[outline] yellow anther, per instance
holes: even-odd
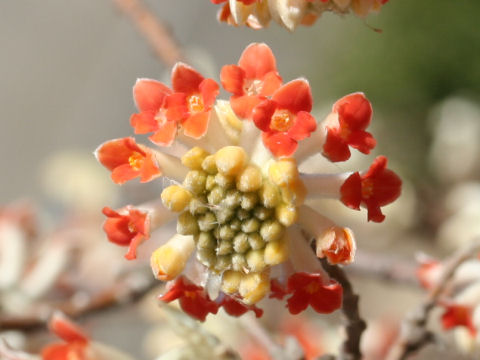
[[[239,290],[239,294],[243,297],[243,302],[249,305],[254,304],[261,300],[270,290],[270,284],[269,273],[266,271],[262,273],[250,273],[242,276],[240,283]]]
[[[298,171],[297,165],[295,159],[291,158],[285,158],[287,159],[282,159],[271,164],[268,171],[270,180],[278,186],[283,187],[287,186],[297,180],[299,176]]]
[[[177,185],[171,185],[163,190],[161,196],[162,201],[165,206],[170,210],[174,212],[180,212],[184,210],[192,199],[192,194],[181,186]]]
[[[245,151],[242,147],[234,146],[226,146],[219,150],[215,155],[215,162],[218,170],[224,174],[228,175],[235,176],[243,169],[247,161],[247,155]]]
[[[144,159],[144,156],[138,152],[135,151],[128,159],[129,164],[132,169],[136,171],[140,170],[141,166],[142,167]]]
[[[200,112],[204,111],[204,106],[202,98],[198,95],[190,95],[187,99],[188,108],[190,112],[197,113],[195,112]]]
[[[230,294],[232,294],[238,292],[240,284],[242,278],[242,274],[241,273],[237,271],[228,270],[224,272],[222,282],[222,289],[225,293]]]
[[[276,110],[271,119],[270,128],[271,129],[277,131],[284,132],[289,130],[293,124],[295,118],[294,115],[287,110],[283,109],[278,109],[280,110]]]
[[[256,191],[261,188],[262,184],[262,175],[260,169],[253,165],[249,165],[241,171],[237,178],[236,185],[237,189],[243,192],[249,192]]]
[[[182,164],[191,169],[197,170],[201,170],[202,168],[202,164],[204,160],[209,154],[208,152],[203,149],[199,147],[193,147],[193,148],[183,155],[181,159]]]
[[[285,239],[279,239],[281,240],[269,242],[265,248],[264,255],[264,260],[266,264],[271,266],[279,264],[287,260],[288,256],[288,247],[287,243]]]
[[[283,225],[287,227],[290,226],[295,223],[298,217],[297,209],[296,207],[289,204],[287,204],[283,203],[283,204],[278,205],[275,210],[275,215],[277,220]]]
[[[173,237],[165,244],[153,252],[151,256],[151,267],[155,277],[160,280],[167,281],[172,279],[179,275],[183,270],[187,261],[194,249],[194,242],[192,236],[185,236],[177,234]]]

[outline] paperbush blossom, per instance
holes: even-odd
[[[83,330],[62,314],[57,312],[52,317],[49,322],[49,327],[51,332],[64,341],[62,342],[50,344],[44,347],[41,352],[42,360],[108,360],[112,359],[121,360],[132,360],[130,357],[114,349],[90,340]]]
[[[325,12],[333,12],[341,15],[353,12],[356,15],[363,18],[372,12],[378,12],[382,6],[388,2],[388,0],[299,0],[295,1],[275,0],[209,0],[214,4],[223,4],[218,14],[219,21],[226,22],[231,25],[238,26],[245,25],[254,29],[260,29],[267,26],[271,20],[272,20],[292,31],[299,25],[311,25]]]
[[[155,278],[168,282],[165,293],[159,298],[165,302],[178,301],[185,312],[202,321],[222,308],[230,315],[239,316],[250,310],[260,317],[263,311],[256,304],[266,296],[283,302],[291,314],[298,314],[310,306],[319,313],[331,313],[342,304],[342,287],[323,270],[318,258],[325,258],[332,264],[350,264],[354,259],[356,244],[351,230],[334,222],[305,204],[305,199],[334,198],[355,209],[367,207],[369,220],[383,221],[384,217],[379,208],[395,200],[400,195],[401,181],[394,172],[386,168],[387,160],[382,156],[378,157],[368,171],[333,174],[301,173],[298,165],[313,155],[320,153],[330,159],[333,153],[324,150],[327,143],[346,154],[351,146],[367,154],[375,144],[373,137],[365,131],[372,117],[371,105],[362,93],[351,94],[337,101],[324,121],[317,122],[311,113],[313,99],[307,79],[298,79],[282,84],[273,53],[266,44],[251,44],[243,52],[237,65],[223,66],[220,76],[222,85],[231,94],[230,101],[214,100],[218,91],[213,80],[205,79],[185,64],[175,66],[172,77],[173,91],[153,80],[143,79],[135,84],[134,95],[140,112],[133,115],[131,121],[137,132],[164,131],[148,124],[165,124],[169,121],[175,121],[175,134],[183,128],[183,133],[175,139],[185,150],[177,156],[165,153],[162,149],[136,145],[157,167],[157,172],[172,181],[161,193],[161,200],[115,211],[107,207],[103,210],[107,218],[104,227],[111,242],[130,247],[127,258],[134,258],[136,246],[158,228],[176,217],[176,233],[151,254],[151,265]],[[97,158],[113,172],[120,163],[130,165],[130,154],[117,157],[110,150],[116,148],[109,141],[97,149]],[[154,144],[168,145],[173,141],[158,142],[155,134],[150,139]],[[191,128],[202,129],[192,137]],[[315,245],[316,253],[311,250],[311,240]],[[261,5],[261,0],[248,6]],[[121,139],[112,142],[132,142]]]

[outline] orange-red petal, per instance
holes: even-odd
[[[296,114],[300,111],[310,112],[312,108],[313,102],[310,86],[307,80],[303,79],[296,79],[282,86],[273,94],[272,99],[277,103],[279,108],[286,109],[295,114]]]
[[[157,131],[152,135],[148,138],[155,144],[161,146],[170,146],[175,139],[177,131],[177,123],[173,121],[166,121],[163,125],[159,127]]]
[[[190,66],[183,63],[177,63],[174,67],[172,71],[172,87],[175,92],[181,92],[187,94],[187,95],[199,91],[199,87],[204,78],[201,74]]]
[[[210,114],[210,110],[192,115],[185,120],[182,124],[184,130],[184,134],[193,138],[197,139],[203,136],[207,132]]]
[[[295,118],[295,122],[288,132],[288,136],[297,141],[299,141],[309,137],[312,132],[316,130],[316,122],[314,117],[309,113],[304,111],[300,111]]]
[[[221,83],[225,90],[235,95],[244,95],[244,89],[245,71],[240,67],[236,65],[226,65],[222,67],[220,75]]]
[[[133,93],[134,99],[138,109],[142,112],[152,111],[155,112],[159,110],[162,105],[165,96],[173,92],[167,86],[160,82],[155,80],[149,79],[139,79],[134,86]]]
[[[272,51],[266,44],[262,43],[253,43],[248,46],[243,52],[239,60],[238,64],[245,72],[246,78],[251,79],[261,79],[268,73],[274,71],[276,72],[276,61]]]
[[[298,146],[298,143],[284,132],[263,132],[262,135],[262,139],[265,146],[271,151],[274,156],[279,157],[288,157],[292,155],[296,150]]]

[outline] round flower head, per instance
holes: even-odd
[[[165,302],[178,301],[184,311],[201,321],[221,308],[234,317],[250,311],[261,317],[263,311],[256,305],[267,296],[282,301],[290,312],[295,315],[310,306],[319,313],[329,313],[340,307],[342,302],[342,287],[324,271],[318,258],[325,258],[329,263],[347,265],[354,261],[356,245],[353,233],[349,228],[336,223],[305,204],[306,200],[316,198],[333,198],[354,209],[368,208],[368,220],[383,221],[384,216],[379,208],[396,199],[400,193],[401,182],[397,175],[387,168],[387,158],[379,156],[367,172],[352,172],[335,174],[301,173],[298,166],[312,155],[319,153],[334,161],[337,154],[348,154],[351,146],[367,154],[375,143],[372,136],[364,131],[371,119],[371,105],[362,93],[350,94],[336,102],[329,117],[318,124],[312,115],[313,97],[307,79],[297,79],[282,85],[272,50],[266,44],[251,44],[243,52],[237,65],[223,66],[220,77],[222,85],[232,94],[229,101],[214,100],[218,91],[213,80],[205,79],[189,66],[179,63],[173,70],[171,91],[155,82],[138,83],[134,92],[140,112],[131,118],[137,132],[154,131],[141,118],[152,115],[154,120],[163,116],[162,124],[172,120],[183,133],[176,140],[189,149],[176,156],[167,154],[158,149],[140,147],[156,162],[159,173],[173,181],[161,191],[160,199],[137,207],[127,207],[116,211],[105,207],[105,229],[111,242],[128,247],[132,259],[137,246],[159,227],[172,219],[176,220],[176,233],[151,254],[151,265],[154,277],[167,282],[166,291],[159,299]],[[254,7],[265,3],[259,1],[241,5]],[[109,162],[102,161],[107,168],[114,169]],[[332,141],[338,151],[330,152]],[[315,242],[316,252],[312,251],[311,241]]]

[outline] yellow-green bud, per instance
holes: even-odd
[[[176,229],[177,227],[177,233],[184,235],[196,235],[199,231],[199,229],[196,218],[189,212],[185,211],[178,216]]]
[[[163,190],[161,194],[161,198],[164,205],[170,210],[174,212],[180,212],[184,210],[192,199],[192,195],[189,191],[178,185],[171,185]]]
[[[192,170],[187,173],[187,174],[183,182],[184,187],[194,194],[202,194],[205,190],[206,180],[207,176],[205,172],[197,170]]]
[[[203,149],[199,147],[193,147],[186,153],[182,156],[181,160],[182,164],[186,166],[191,169],[200,170],[202,167],[202,163],[204,160],[209,154],[208,152]]]
[[[248,239],[248,237],[245,233],[241,232],[234,237],[233,241],[233,245],[235,252],[239,253],[243,253],[247,251],[250,247]]]
[[[217,169],[215,161],[215,157],[214,155],[210,155],[205,157],[201,165],[202,169],[208,173],[213,175],[217,173]]]
[[[261,188],[262,184],[262,174],[260,170],[257,166],[251,165],[246,166],[237,177],[236,186],[240,191],[245,192],[251,192],[256,191]]]
[[[215,161],[218,171],[224,174],[234,176],[238,174],[242,170],[245,165],[247,161],[247,155],[245,151],[242,147],[234,146],[226,146],[219,150],[215,155]]]
[[[284,229],[284,228],[278,221],[274,220],[268,220],[264,222],[263,222],[260,228],[260,234],[261,236],[266,242],[278,240],[283,235]]]

